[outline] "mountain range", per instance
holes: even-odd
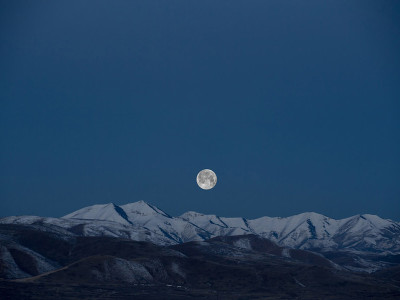
[[[0,219],[0,294],[3,299],[54,299],[55,295],[61,299],[231,299],[377,299],[400,299],[400,223],[373,215],[357,215],[345,219],[337,220],[315,213],[305,213],[285,218],[262,217],[257,219],[231,218],[203,214],[191,211],[175,218],[157,207],[142,201],[119,206],[112,203],[86,207],[59,218],[32,216],[11,216]]]
[[[163,246],[175,245],[195,241],[202,241],[221,236],[255,235],[271,241],[283,248],[307,250],[318,253],[338,265],[349,270],[371,272],[396,264],[400,261],[400,223],[373,215],[365,214],[337,220],[312,212],[304,213],[285,218],[275,217],[263,217],[252,220],[240,217],[234,218],[228,218],[215,215],[207,215],[191,211],[185,213],[180,216],[174,217],[157,207],[143,201],[119,206],[115,204],[94,205],[80,209],[61,218],[52,218],[33,216],[13,216],[0,219],[0,224],[16,224],[30,226],[39,230],[56,232],[63,235],[96,236],[105,236],[129,239],[135,241],[144,241]]]

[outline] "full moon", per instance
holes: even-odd
[[[215,173],[212,170],[208,169],[204,169],[198,173],[196,180],[200,188],[207,190],[211,189],[216,185],[217,181],[217,177]]]

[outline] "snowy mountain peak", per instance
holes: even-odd
[[[288,218],[300,221],[305,221],[310,220],[314,222],[320,222],[325,220],[329,220],[330,218],[324,215],[313,212],[307,212],[299,214],[289,217]]]
[[[204,216],[204,214],[193,211],[188,211],[179,216],[181,218],[187,220],[191,220],[189,219],[194,218]]]
[[[399,228],[399,224],[390,220],[383,219],[375,215],[367,214],[360,215],[356,215],[346,219],[338,220],[342,224],[342,228],[350,232],[370,232],[379,231],[385,228],[392,228],[397,229]]]
[[[134,218],[137,216],[155,216],[160,215],[164,217],[171,218],[171,216],[166,213],[162,210],[142,200],[140,201],[123,205],[121,207],[125,212],[128,216],[128,218]]]
[[[376,215],[368,214],[363,214],[358,217],[360,218],[367,221],[372,225],[378,228],[384,227],[389,225],[391,222],[391,220],[387,220],[383,219]]]
[[[113,203],[106,204],[102,205],[95,205],[83,208],[67,215],[62,218],[67,219],[74,219],[97,220],[103,220],[115,222],[123,224],[131,224],[139,219],[143,220],[143,218],[148,219],[156,217],[169,218],[173,218],[160,209],[143,201],[139,201],[137,202],[131,203],[120,206]]]
[[[83,208],[67,215],[62,218],[67,219],[83,219],[104,220],[111,221],[120,223],[125,224],[131,224],[124,210],[119,207],[113,203],[109,203],[102,205],[95,205]]]

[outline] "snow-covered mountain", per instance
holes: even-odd
[[[216,236],[223,235],[236,235],[250,233],[256,234],[274,241],[283,246],[302,249],[323,249],[327,250],[338,249],[349,249],[363,251],[368,250],[380,252],[389,252],[398,253],[400,250],[400,223],[389,220],[386,220],[374,215],[358,215],[340,220],[336,220],[317,213],[305,213],[285,218],[279,218],[263,217],[252,220],[248,220],[244,218],[225,218],[212,215],[205,215],[193,212],[188,212],[180,216],[180,217],[206,230]]]
[[[124,210],[120,207],[112,203],[102,205],[95,205],[83,208],[65,216],[64,218],[71,219],[99,220],[111,221],[126,225],[129,224],[133,224],[129,220]]]
[[[282,246],[301,249],[307,249],[325,251],[344,250],[353,252],[358,251],[387,254],[400,254],[400,223],[373,215],[358,215],[343,219],[337,220],[315,213],[304,213],[285,218],[262,217],[257,219],[250,220],[243,218],[228,218],[194,212],[187,212],[178,217],[173,217],[162,210],[143,201],[118,206],[114,204],[96,205],[86,207],[60,218],[47,218],[28,216],[0,218],[0,223],[7,224],[54,225],[58,228],[87,236],[107,236],[122,237],[134,240],[149,241],[161,245],[169,245],[192,241],[199,241],[218,236],[229,236],[249,234],[254,234],[272,240]]]

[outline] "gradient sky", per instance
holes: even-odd
[[[361,213],[370,213],[400,221],[400,1],[359,1],[300,1],[175,0],[163,1],[19,1],[0,1],[0,216],[29,214],[58,217],[88,205],[113,202],[119,205],[144,199],[175,216],[189,210],[228,216],[254,218],[262,216],[286,216],[312,210],[337,219]],[[194,178],[204,167],[214,170],[218,177],[217,187],[208,191],[200,190]]]

